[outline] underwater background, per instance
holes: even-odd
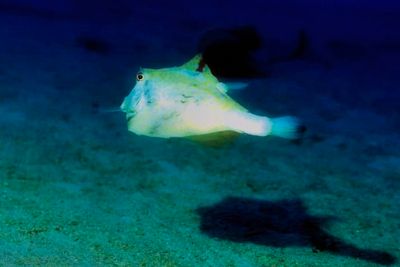
[[[312,266],[400,266],[400,2],[348,0],[226,1],[156,1],[0,0],[0,266]],[[301,139],[292,141],[271,137],[242,136],[227,144],[205,145],[183,139],[163,139],[138,136],[127,131],[125,114],[104,112],[118,107],[134,85],[139,67],[157,68],[181,65],[200,51],[217,78],[250,83],[247,89],[229,92],[233,98],[253,112],[270,116],[296,115],[307,129]]]

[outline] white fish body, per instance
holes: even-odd
[[[290,117],[283,117],[276,119],[255,115],[249,112],[226,94],[228,86],[220,82],[212,74],[206,65],[202,64],[201,55],[197,56],[182,66],[162,69],[141,69],[137,75],[137,80],[136,84],[130,93],[124,100],[120,108],[126,115],[128,126],[128,130],[136,134],[162,138],[195,136],[228,131],[243,133],[260,136],[275,135],[288,138],[295,138],[298,125],[296,118]]]

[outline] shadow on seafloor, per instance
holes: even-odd
[[[397,260],[394,256],[386,252],[372,249],[362,249],[348,243],[328,233],[323,226],[337,218],[331,217],[318,217],[308,214],[305,206],[300,199],[293,199],[274,201],[234,197],[228,197],[212,206],[202,207],[198,208],[197,212],[200,216],[200,228],[201,232],[211,237],[242,243],[253,243],[259,245],[277,247],[300,246],[310,246],[315,253],[322,251],[328,252],[344,256],[348,256],[383,265],[393,265]]]

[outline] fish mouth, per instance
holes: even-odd
[[[133,118],[135,117],[135,113],[133,112],[127,112],[126,114],[126,118],[128,122]]]

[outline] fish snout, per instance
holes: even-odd
[[[135,106],[133,105],[132,101],[132,97],[128,96],[126,97],[125,97],[121,105],[120,106],[121,111],[125,113],[133,113],[134,111]]]
[[[131,103],[132,102],[130,97],[125,97],[125,98],[120,107],[121,111],[125,113],[126,113],[126,118],[128,121],[135,116],[136,112],[132,106]]]
[[[121,111],[127,113],[128,111],[127,98],[125,97],[121,105],[120,106]]]

